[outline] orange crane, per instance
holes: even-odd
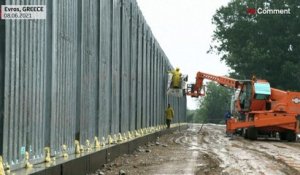
[[[300,129],[300,92],[295,92],[285,91],[273,88],[271,88],[269,83],[265,80],[259,80],[254,77],[250,80],[238,80],[223,76],[216,76],[208,73],[198,72],[196,78],[196,84],[189,84],[187,90],[187,95],[194,97],[204,96],[205,92],[202,91],[203,87],[203,80],[205,79],[214,81],[221,85],[235,90],[234,107],[236,114],[238,114],[238,118],[232,118],[227,121],[226,126],[227,132],[233,133],[241,129],[243,136],[252,140],[256,140],[259,135],[264,135],[273,136],[278,133],[281,140],[295,141]]]

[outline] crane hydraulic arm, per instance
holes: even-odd
[[[205,93],[201,91],[203,87],[203,83],[204,79],[210,80],[214,81],[223,86],[231,88],[238,88],[239,84],[239,81],[236,80],[228,77],[222,76],[217,76],[210,74],[202,72],[198,72],[196,78],[196,83],[191,85],[188,88],[187,96],[188,95],[195,97],[204,96],[205,94]]]

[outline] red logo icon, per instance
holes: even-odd
[[[247,13],[251,15],[257,14],[256,13],[256,9],[254,8],[247,8]]]

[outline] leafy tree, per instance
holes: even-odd
[[[298,0],[237,0],[232,0],[229,4],[218,9],[213,18],[213,22],[216,26],[213,37],[213,44],[208,52],[215,52],[221,55],[221,59],[234,71],[230,75],[236,77],[243,79],[249,79],[254,75],[259,78],[266,79],[270,82],[272,87],[280,88],[286,90],[300,90],[300,1]],[[290,8],[291,15],[261,14],[250,15],[246,11],[247,8],[253,8],[258,9],[259,7],[263,9],[265,8],[274,9],[285,9]]]
[[[226,111],[230,109],[232,90],[219,85],[213,82],[209,82],[207,85],[206,95],[200,99],[199,103],[200,107],[198,111],[197,112],[198,116],[200,116],[202,121],[206,120],[206,122],[215,123],[220,123],[224,122],[224,115]]]

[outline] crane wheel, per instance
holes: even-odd
[[[256,128],[254,127],[249,127],[247,130],[247,137],[251,140],[257,140],[258,133]]]
[[[288,131],[286,137],[287,141],[291,142],[295,142],[296,140],[296,135],[293,131],[289,131],[289,133]]]
[[[243,131],[242,136],[246,139],[248,139],[248,134],[247,129],[244,128]]]
[[[287,140],[287,133],[285,132],[280,132],[279,134],[280,140]]]

